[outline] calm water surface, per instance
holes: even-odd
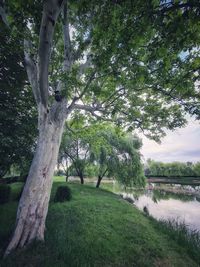
[[[187,194],[170,192],[166,192],[165,189],[159,189],[155,187],[150,189],[144,190],[132,190],[128,192],[122,191],[123,196],[127,196],[131,197],[134,201],[134,203],[138,208],[142,210],[146,206],[148,210],[150,215],[159,220],[161,219],[168,220],[176,219],[180,222],[184,222],[191,230],[196,230],[200,231],[200,187],[196,187],[184,186],[178,185],[179,191],[183,189],[187,191]],[[171,190],[176,189],[177,185],[171,185]],[[188,191],[191,191],[195,195],[188,195]],[[166,185],[167,189],[170,188]]]

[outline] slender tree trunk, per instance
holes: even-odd
[[[25,186],[18,207],[15,230],[5,254],[5,256],[10,253],[14,248],[23,247],[28,244],[33,240],[44,240],[45,223],[52,184],[52,179],[57,159],[64,123],[64,118],[61,120],[54,120],[55,118],[56,108],[51,115],[47,113],[44,117],[45,118],[41,124],[39,131],[39,136],[36,150]],[[51,118],[53,113],[54,119]]]
[[[98,180],[97,181],[96,188],[99,188],[101,181],[105,175],[107,173],[108,169],[104,169],[106,170],[100,175],[98,175]]]
[[[98,179],[96,184],[96,188],[99,188],[101,181],[103,177],[102,178],[99,174]]]
[[[81,183],[82,184],[84,184],[84,178],[82,173],[79,174],[79,175]]]
[[[66,174],[66,182],[68,182],[69,177],[69,173],[68,168],[65,174]]]

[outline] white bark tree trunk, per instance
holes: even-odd
[[[64,0],[48,0],[43,2],[43,9],[39,40],[38,57],[39,61],[37,65],[31,57],[31,42],[26,40],[24,42],[26,68],[28,76],[38,108],[39,117],[38,121],[39,127],[39,134],[37,147],[25,186],[19,203],[17,214],[16,224],[14,233],[5,253],[5,257],[13,250],[19,247],[23,247],[30,243],[33,240],[44,240],[45,223],[52,184],[52,179],[58,155],[64,123],[67,116],[72,110],[76,101],[74,100],[67,110],[67,105],[66,100],[62,99],[52,104],[50,110],[48,109],[49,97],[48,73],[53,35],[56,22],[65,2]],[[65,59],[70,59],[69,52],[65,47]],[[69,26],[64,30],[69,31]],[[66,65],[70,68],[70,64]],[[69,39],[69,33],[67,36]]]
[[[18,208],[17,214],[16,225],[14,233],[4,256],[6,256],[13,250],[19,247],[23,247],[28,244],[33,240],[44,240],[45,223],[52,184],[52,179],[56,163],[63,130],[64,120],[64,116],[60,116],[63,113],[60,109],[61,103],[55,103],[50,112],[43,115],[43,119],[41,119],[40,123],[39,136],[36,151],[22,195]],[[57,117],[58,112],[59,117]]]

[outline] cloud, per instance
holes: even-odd
[[[145,160],[148,158],[165,162],[180,161],[186,162],[189,161],[195,162],[200,160],[200,126],[199,122],[190,119],[190,121],[186,127],[177,130],[173,132],[168,131],[166,137],[164,137],[161,144],[158,144],[154,141],[150,140],[145,137],[140,135],[143,140],[143,146],[141,150]]]

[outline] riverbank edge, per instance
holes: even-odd
[[[111,240],[104,239],[102,244],[110,251],[110,254],[105,256],[104,260],[90,259],[90,265],[83,265],[84,261],[82,257],[79,260],[82,265],[74,265],[70,263],[68,266],[103,266],[126,266],[132,266],[132,260],[138,261],[135,266],[198,266],[198,259],[188,251],[188,248],[181,245],[176,242],[173,242],[171,237],[169,238],[166,233],[162,231],[162,226],[157,234],[156,229],[160,224],[155,219],[146,216],[140,211],[131,206],[115,194],[105,190],[100,189],[96,189],[90,186],[85,185],[83,186],[71,183],[69,184],[59,182],[54,184],[52,192],[52,199],[56,190],[59,185],[68,185],[72,190],[74,200],[68,203],[60,204],[51,204],[47,224],[48,228],[46,246],[33,246],[26,251],[19,251],[12,256],[6,262],[0,261],[0,266],[15,266],[46,266],[50,267],[57,266],[67,266],[59,262],[60,265],[52,265],[47,258],[53,254],[55,257],[63,253],[63,258],[66,258],[67,251],[61,253],[61,242],[55,234],[55,229],[59,232],[61,236],[67,234],[62,231],[63,223],[67,228],[66,221],[64,224],[63,218],[67,220],[69,219],[67,215],[70,211],[71,217],[75,216],[77,220],[77,212],[82,214],[84,223],[82,226],[87,233],[83,238],[91,243],[91,233],[85,230],[85,225],[90,226],[91,232],[95,232],[98,239],[100,234],[108,235]],[[17,204],[16,202],[10,202],[4,206],[4,212],[1,211],[1,215],[0,222],[10,233],[9,229],[13,223]],[[105,253],[104,248],[100,251],[100,244],[96,241],[90,249],[96,249],[100,253]],[[38,251],[38,247],[41,248],[39,255],[44,255],[46,262],[41,262],[37,255]],[[101,228],[103,223],[104,222],[104,231],[98,229],[97,234],[92,227]],[[50,245],[53,245],[57,252],[49,253]],[[78,237],[77,233],[72,223],[70,231],[75,232],[76,240]],[[96,224],[90,224],[87,219],[95,220],[95,215],[97,218]],[[8,234],[7,232],[7,237],[4,236],[4,245],[1,241],[1,248],[6,246],[5,245]],[[56,215],[61,219],[61,225],[56,219]],[[8,222],[5,217],[2,223],[2,216],[6,214]],[[24,265],[24,258],[30,265]],[[116,246],[122,255],[119,257]],[[2,242],[2,230],[1,228],[0,235]],[[48,237],[50,232],[53,236],[52,238]],[[82,242],[80,248],[86,252],[83,248]],[[89,260],[87,253],[84,257]],[[181,259],[183,252],[185,259]],[[165,265],[166,262],[170,263],[172,265]],[[9,222],[9,216],[13,219]],[[65,244],[70,245],[66,241],[62,246]],[[107,221],[100,221],[107,218]],[[15,184],[11,186],[15,189]],[[112,231],[109,226],[112,225]],[[130,245],[127,244],[128,239]],[[56,242],[58,248],[55,247]],[[76,251],[76,247],[72,248]],[[174,247],[174,251],[170,250]],[[86,206],[89,211],[86,211]],[[125,242],[120,245],[120,242]],[[128,255],[125,251],[128,250]],[[55,260],[52,258],[52,262]]]

